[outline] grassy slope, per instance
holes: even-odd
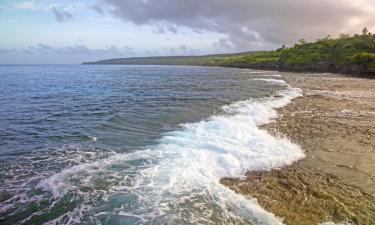
[[[375,35],[364,31],[363,34],[354,36],[342,35],[338,38],[328,38],[320,39],[313,43],[307,43],[303,40],[289,48],[282,48],[272,51],[247,52],[243,53],[200,56],[181,56],[159,57],[120,58],[88,63],[84,64],[121,64],[144,65],[187,65],[220,66],[265,69],[271,69],[301,71],[335,72],[354,73],[375,73]]]

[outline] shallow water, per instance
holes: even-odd
[[[277,116],[274,108],[281,107],[300,94],[300,90],[289,87],[276,72],[270,72],[210,67],[164,66],[1,66],[0,71],[0,192],[0,224],[201,224],[278,224],[280,220],[262,209],[255,201],[236,194],[219,183],[220,178],[226,176],[242,176],[246,170],[269,169],[286,165],[304,156],[299,147],[284,139],[275,138],[256,127],[268,122]]]

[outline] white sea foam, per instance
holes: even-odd
[[[253,80],[257,80],[262,81],[274,83],[287,85],[285,81],[280,79],[264,78],[253,78]]]
[[[184,212],[184,217],[190,216],[189,220],[199,224],[210,219],[208,215],[218,214],[222,220],[233,218],[257,224],[282,224],[282,221],[260,207],[255,200],[249,199],[237,194],[219,183],[221,177],[242,177],[247,170],[268,170],[281,167],[303,158],[304,154],[300,147],[283,138],[274,137],[258,127],[269,122],[278,116],[275,109],[286,105],[294,98],[301,95],[301,90],[289,87],[285,91],[278,93],[278,97],[238,102],[224,107],[225,115],[213,116],[206,120],[195,123],[182,124],[179,130],[165,134],[157,145],[149,149],[136,151],[126,154],[118,154],[105,159],[72,167],[39,182],[38,187],[45,191],[51,192],[54,198],[58,199],[70,192],[74,192],[84,195],[86,199],[90,199],[101,190],[84,193],[80,192],[80,187],[94,187],[99,178],[103,180],[109,179],[113,182],[104,195],[106,199],[117,193],[125,193],[133,198],[139,206],[125,210],[121,209],[119,213],[146,221],[162,217],[171,221],[178,220],[180,214]],[[186,204],[190,201],[195,204]]]
[[[258,71],[250,70],[246,73],[251,74],[262,74],[265,72],[263,71]]]
[[[279,74],[264,74],[266,75],[261,75],[264,77],[283,77]]]

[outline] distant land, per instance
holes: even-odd
[[[256,69],[295,71],[328,72],[354,74],[367,74],[375,77],[375,35],[364,28],[361,34],[350,35],[342,34],[337,38],[333,38],[329,36],[311,43],[307,42],[303,39],[290,48],[284,45],[279,49],[271,51],[262,51],[246,52],[231,54],[222,54],[198,56],[178,56],[118,58],[82,63],[88,65],[96,64],[101,65],[184,65],[210,66],[233,67]]]

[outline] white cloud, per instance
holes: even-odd
[[[19,2],[14,4],[15,7],[20,9],[33,10],[38,10],[43,8],[43,6],[36,3],[37,2],[31,1],[27,1],[23,2]]]

